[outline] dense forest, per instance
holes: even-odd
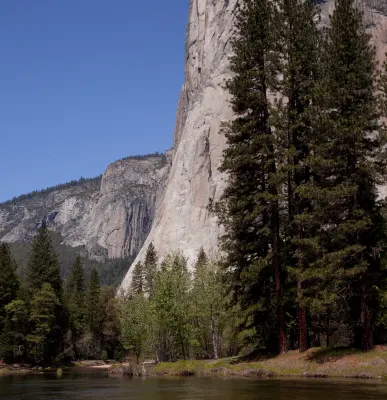
[[[97,271],[93,269],[86,285],[84,269],[79,255],[75,258],[67,279],[64,283],[61,277],[59,260],[53,246],[50,234],[46,226],[42,225],[33,241],[27,265],[22,277],[17,272],[17,265],[8,244],[2,243],[0,249],[0,359],[8,363],[26,363],[36,365],[50,365],[55,362],[62,363],[81,358],[122,358],[123,349],[119,341],[119,326],[116,310],[115,289],[110,286],[101,286]]]
[[[115,259],[108,259],[104,249],[101,248],[101,256],[96,260],[90,258],[86,249],[82,246],[76,247],[68,246],[63,243],[63,237],[56,231],[49,230],[53,248],[58,257],[59,261],[61,278],[66,281],[71,272],[72,266],[77,255],[81,255],[86,279],[90,277],[91,272],[94,268],[98,273],[102,285],[112,286],[117,287],[122,281],[129,267],[134,260],[134,256],[127,256]],[[31,243],[24,243],[17,242],[8,244],[16,262],[18,274],[23,278],[28,264],[28,261],[31,250]]]
[[[387,64],[378,64],[373,45],[354,0],[337,0],[328,29],[318,29],[319,11],[314,2],[301,0],[242,0],[235,11],[235,31],[232,40],[233,51],[230,61],[233,77],[224,84],[230,94],[234,118],[222,127],[228,144],[220,167],[227,177],[227,187],[220,201],[210,206],[224,228],[219,254],[210,256],[201,249],[191,270],[183,253],[175,251],[160,260],[152,244],[148,247],[144,261],[134,266],[131,287],[126,293],[115,293],[114,288],[101,288],[97,271],[93,270],[87,280],[81,258],[74,259],[66,282],[62,283],[58,259],[45,225],[40,229],[34,241],[24,275],[19,278],[8,245],[0,245],[0,359],[43,364],[81,358],[119,358],[129,355],[138,360],[148,356],[160,361],[192,358],[205,359],[259,351],[277,354],[298,348],[302,352],[313,346],[347,346],[369,351],[377,344],[387,342],[387,323],[386,204],[377,189],[387,181],[386,156]]]

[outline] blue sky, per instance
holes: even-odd
[[[0,172],[0,201],[31,191],[75,179],[100,175],[109,163],[126,156],[165,150],[171,146],[179,92],[184,78],[184,44],[189,0],[0,0]]]

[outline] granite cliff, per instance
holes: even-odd
[[[147,247],[152,241],[161,258],[169,251],[181,249],[191,264],[201,246],[208,252],[214,251],[217,247],[220,229],[214,216],[207,207],[220,198],[225,185],[225,177],[218,171],[225,142],[224,136],[220,134],[222,122],[229,120],[232,116],[228,100],[228,94],[223,88],[224,81],[231,76],[228,66],[228,62],[231,50],[230,40],[233,24],[233,16],[238,0],[191,0],[190,4],[186,38],[186,51],[185,80],[179,100],[174,137],[173,161],[164,196],[150,232],[141,251],[132,265],[121,285],[122,290],[126,290],[130,285],[133,265],[143,259]],[[360,0],[359,7],[364,11],[366,24],[373,37],[379,60],[383,59],[387,46],[387,8],[385,0]],[[335,0],[321,0],[321,25],[329,25],[329,14],[333,11]]]
[[[0,240],[7,242],[29,242],[39,226],[44,220],[50,229],[61,234],[64,244],[73,247],[83,247],[90,258],[98,259],[134,256],[139,252],[150,230],[156,210],[162,197],[170,167],[169,155],[151,155],[150,156],[132,157],[115,162],[108,166],[102,177],[61,185],[55,188],[31,194],[0,204]]]

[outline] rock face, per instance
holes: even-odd
[[[220,231],[215,216],[209,211],[208,206],[218,200],[224,189],[225,183],[224,178],[218,170],[226,140],[220,133],[222,121],[228,120],[233,116],[228,102],[229,96],[223,86],[225,80],[231,76],[228,66],[228,60],[231,49],[230,34],[233,24],[233,14],[237,1],[233,0],[214,1],[210,0],[191,0],[187,28],[185,78],[179,101],[174,139],[174,145],[172,166],[163,201],[157,214],[150,233],[141,251],[133,265],[143,258],[149,243],[153,242],[158,253],[162,257],[169,251],[181,249],[192,263],[202,245],[207,252],[216,250]],[[125,290],[130,286],[132,270],[131,266],[120,288]]]
[[[171,250],[181,249],[191,263],[202,245],[207,252],[216,251],[220,230],[215,217],[207,210],[210,203],[219,199],[225,187],[225,179],[218,171],[225,142],[224,136],[220,134],[222,122],[233,118],[228,101],[229,95],[222,87],[225,80],[231,76],[228,68],[231,49],[230,41],[233,24],[233,16],[238,0],[191,0],[187,28],[185,78],[179,101],[174,139],[173,161],[164,199],[156,216],[150,233],[143,247],[133,265],[144,258],[147,246],[152,242],[161,258]],[[386,18],[386,10],[385,0],[363,0],[359,4],[365,15],[366,23],[374,38],[379,58],[382,59],[386,50],[387,35]],[[321,25],[329,25],[329,14],[333,11],[335,0],[321,0],[322,17]],[[121,284],[121,289],[126,290],[131,284],[132,266]]]
[[[129,255],[135,256],[141,248],[150,230],[159,201],[162,197],[170,167],[169,157],[162,155],[142,156],[122,160],[109,165],[102,177],[82,182],[72,186],[67,186],[11,202],[0,204],[0,240],[7,242],[24,242],[30,240],[44,220],[50,229],[60,232],[66,244],[74,247],[85,246],[89,256],[97,259],[101,257],[118,258]]]

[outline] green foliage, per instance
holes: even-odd
[[[150,296],[153,296],[155,291],[155,281],[157,273],[157,265],[158,259],[156,251],[154,247],[153,243],[150,243],[147,250],[143,267],[144,280],[143,287],[144,291]]]
[[[0,332],[1,332],[3,323],[4,323],[6,315],[5,307],[14,300],[16,299],[19,288],[19,281],[15,271],[17,267],[14,258],[13,258],[8,245],[2,242],[0,245]]]
[[[143,266],[141,262],[138,262],[134,268],[133,272],[131,289],[135,294],[142,293],[144,290],[144,270]]]
[[[194,355],[198,357],[211,357],[216,358],[222,355],[232,355],[240,349],[241,342],[236,329],[236,315],[233,310],[226,311],[223,287],[223,272],[219,263],[215,260],[209,260],[202,248],[197,259],[193,280],[187,266],[187,260],[181,252],[176,252],[168,254],[160,265],[155,266],[156,274],[154,284],[154,294],[150,297],[141,293],[135,293],[131,292],[121,300],[120,311],[120,322],[122,333],[122,338],[125,348],[138,359],[147,355],[154,357],[158,360],[175,360],[179,358],[188,358]]]
[[[85,327],[85,285],[83,268],[80,257],[78,256],[75,261],[70,275],[65,286],[64,297],[68,315],[68,322],[71,333],[71,339],[75,355],[79,354],[77,347],[77,340],[84,331]]]
[[[148,349],[150,334],[151,312],[149,301],[144,296],[142,293],[137,293],[128,296],[122,300],[120,310],[120,319],[122,335],[122,341],[125,349],[135,356],[138,364],[140,358]]]
[[[59,270],[59,263],[58,258],[53,248],[49,232],[45,224],[43,224],[39,229],[33,241],[26,273],[27,287],[32,292],[36,292],[40,290],[43,283],[47,283],[50,284],[56,295],[59,299],[61,296],[61,280]]]
[[[41,364],[49,364],[52,358],[53,350],[56,346],[55,339],[55,331],[61,329],[56,323],[56,318],[55,311],[59,304],[59,300],[54,290],[49,283],[43,283],[41,288],[34,296],[31,303],[31,310],[29,318],[32,328],[31,333],[27,335],[27,340],[30,346],[30,353],[36,363]]]
[[[232,316],[232,310],[225,310],[224,274],[218,260],[209,260],[203,249],[200,249],[195,266],[195,273],[193,281],[192,295],[193,313],[195,315],[194,322],[194,334],[197,345],[196,353],[198,358],[212,358],[217,359],[221,351],[221,345],[224,330],[227,325],[227,320]]]
[[[100,261],[92,260],[87,257],[87,251],[82,247],[78,247],[74,248],[63,244],[63,238],[57,231],[49,231],[55,253],[58,255],[60,266],[60,275],[64,281],[70,275],[74,260],[78,255],[82,255],[82,260],[84,267],[86,280],[88,279],[93,268],[96,269],[100,277],[101,284],[106,285],[112,285],[116,287],[120,284],[127,271],[128,267],[134,260],[134,256],[128,256],[118,259],[103,259],[106,255],[102,254]],[[27,243],[11,243],[9,245],[18,265],[18,272],[23,277],[27,268],[29,256],[31,252],[31,246]]]
[[[383,224],[377,197],[377,185],[385,179],[384,163],[380,163],[382,148],[379,132],[377,99],[374,93],[375,71],[375,52],[363,25],[362,16],[352,0],[342,0],[337,2],[323,48],[321,60],[322,77],[316,89],[315,106],[312,114],[313,137],[310,142],[311,154],[307,162],[315,178],[300,190],[304,197],[309,197],[314,205],[309,217],[318,227],[311,242],[317,256],[315,262],[300,277],[307,282],[319,284],[308,295],[312,308],[322,311],[350,308],[346,320],[355,337],[355,345],[369,351],[373,345],[373,327],[378,306],[377,294],[373,288],[378,279],[380,268],[380,257],[375,255],[375,249],[379,248]]]

